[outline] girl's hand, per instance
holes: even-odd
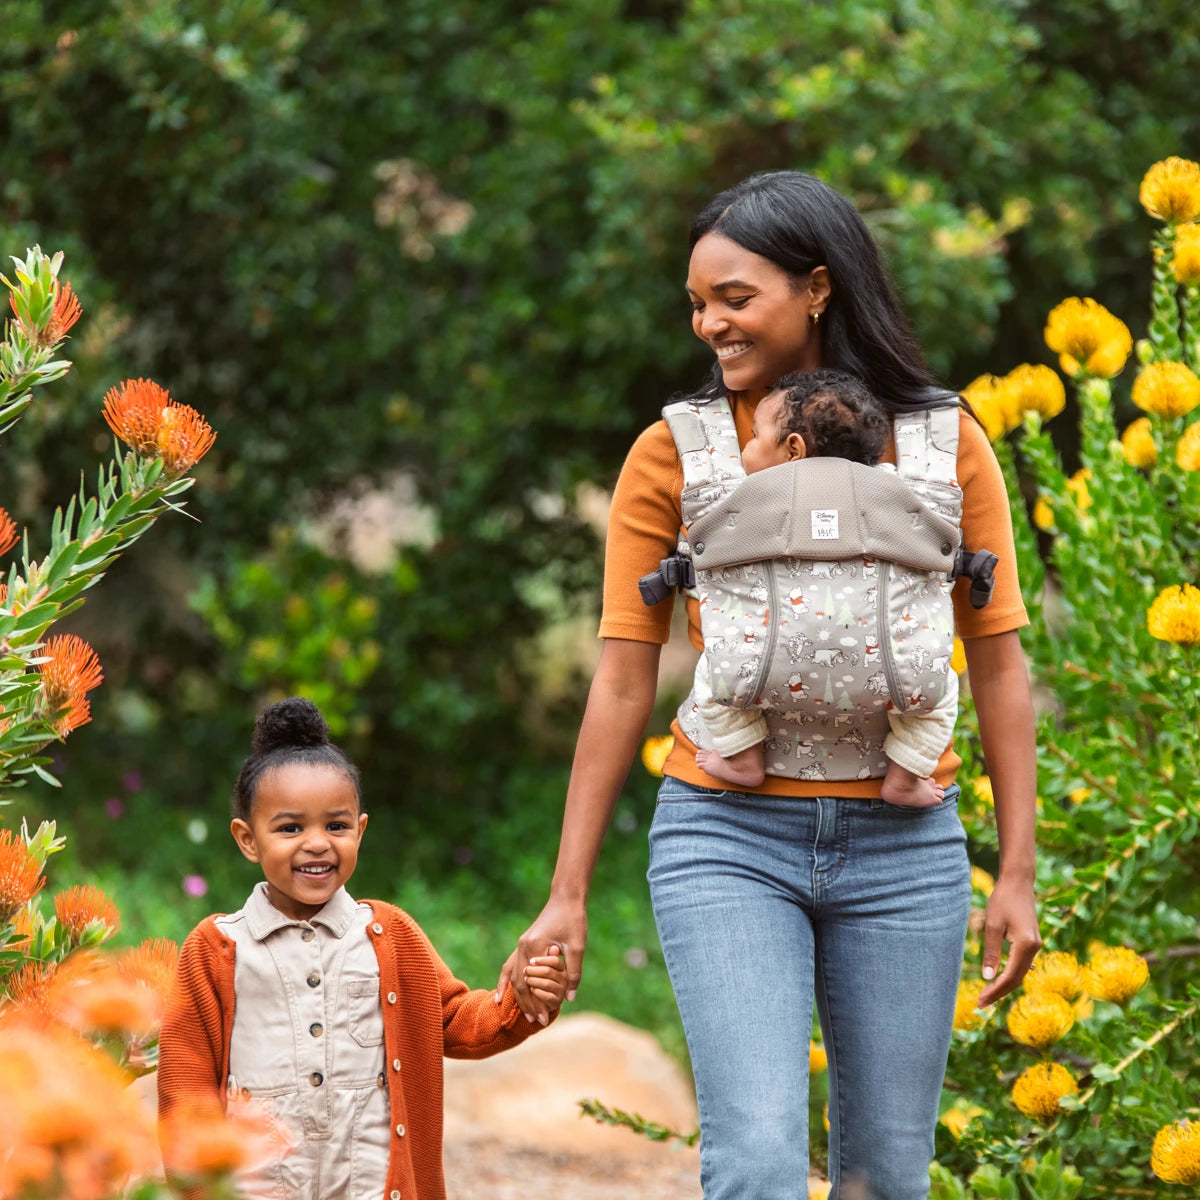
[[[552,1013],[560,1008],[566,993],[567,983],[567,976],[564,958],[561,954],[557,945],[548,947],[546,956],[533,957],[524,972],[525,980],[532,995],[547,1006]]]
[[[549,1008],[545,1001],[536,996],[530,988],[525,971],[536,956],[540,956],[548,945],[557,947],[566,960],[566,999],[573,1000],[582,976],[582,963],[587,937],[587,918],[584,901],[570,902],[556,899],[552,897],[536,920],[523,935],[501,971],[495,996],[497,1003],[502,999],[506,988],[511,982],[518,1003],[527,1020],[547,1024]]]
[[[990,978],[1000,966],[1003,941],[1010,944],[1008,959],[999,975],[981,992],[978,1003],[982,1007],[993,1003],[1016,988],[1022,981],[1043,943],[1038,930],[1036,908],[1032,884],[1007,881],[1001,875],[988,901],[985,916],[983,960],[983,973],[985,980]]]

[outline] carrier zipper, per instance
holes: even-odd
[[[907,701],[902,692],[893,655],[887,622],[891,563],[884,561],[879,563],[879,578],[877,592],[877,627],[880,651],[890,696],[896,711],[900,713],[907,711]]]
[[[769,621],[766,648],[760,660],[760,665],[748,706],[754,704],[760,697],[768,676],[773,659],[778,631],[778,607],[776,591],[776,575],[774,562],[768,559],[765,563],[767,578],[768,604]]]

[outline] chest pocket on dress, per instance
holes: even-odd
[[[360,1046],[369,1047],[382,1045],[384,1038],[384,1027],[378,980],[352,980],[347,983],[348,1028],[352,1037]]]

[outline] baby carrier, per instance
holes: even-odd
[[[868,466],[837,458],[810,457],[746,475],[728,398],[672,403],[662,410],[683,464],[682,518],[686,533],[676,553],[638,583],[645,603],[654,604],[676,586],[697,598],[713,698],[725,705],[763,710],[769,732],[764,747],[767,774],[799,779],[833,781],[881,777],[888,768],[882,745],[889,730],[887,712],[932,709],[947,689],[953,640],[952,582],[960,573],[972,576],[971,603],[979,608],[990,600],[996,556],[987,551],[965,552],[961,545],[962,494],[956,478],[960,410],[952,393],[935,392],[930,403],[942,405],[894,417],[897,466]],[[697,745],[708,745],[692,694],[677,712],[682,731]]]

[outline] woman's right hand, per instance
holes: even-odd
[[[525,970],[532,958],[547,953],[547,947],[557,945],[565,957],[567,970],[567,1001],[574,1000],[582,975],[582,965],[587,939],[587,919],[585,903],[581,900],[573,902],[551,898],[535,921],[518,940],[518,945],[504,965],[500,974],[496,994],[497,1003],[502,999],[507,986],[511,983],[517,1001],[527,1020],[546,1025],[549,1019],[549,1008],[534,996],[526,981]]]
[[[567,1000],[573,1000],[581,979],[588,930],[586,900],[597,857],[616,800],[634,757],[654,704],[661,647],[657,644],[605,638],[588,698],[567,793],[558,856],[547,905],[523,935],[500,973],[496,997],[497,1004],[511,982],[521,1009],[529,1020],[549,1021],[547,1009],[527,989],[524,973],[531,957],[547,954],[549,945],[558,945],[566,958],[568,978]]]

